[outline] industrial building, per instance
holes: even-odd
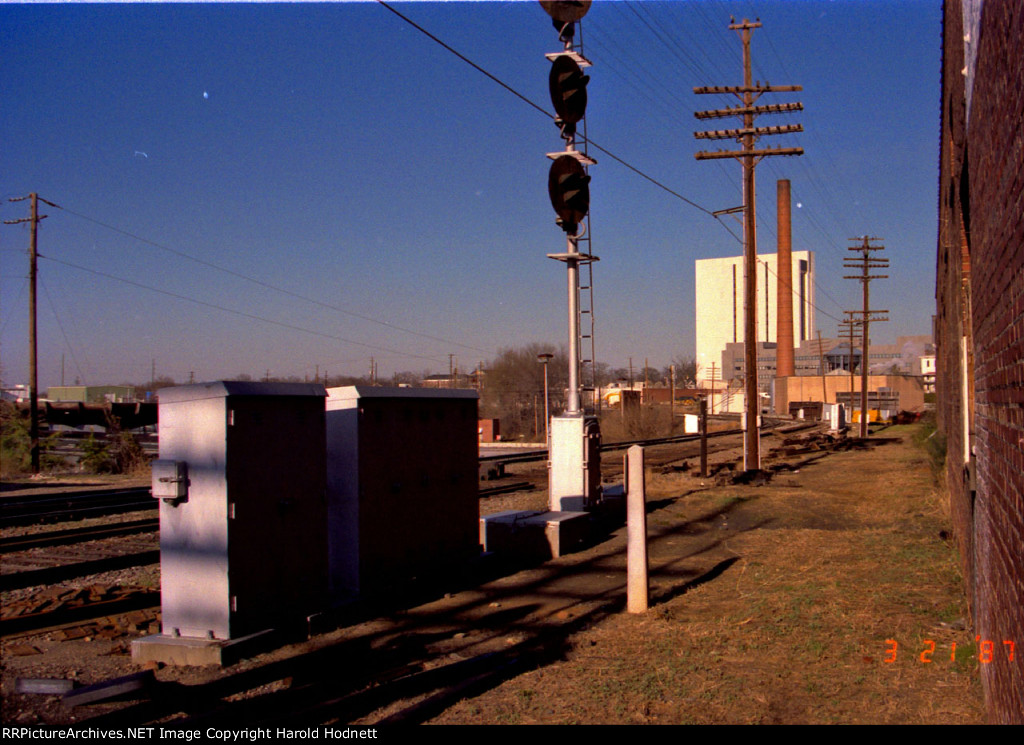
[[[935,349],[930,336],[900,337],[894,345],[871,345],[866,362],[857,340],[820,337],[815,328],[813,251],[791,251],[790,181],[784,179],[777,181],[778,253],[756,256],[756,352],[747,360],[744,332],[744,257],[696,261],[696,339],[699,387],[707,391],[712,412],[737,412],[746,410],[744,384],[746,367],[756,365],[757,411],[789,414],[794,405],[800,410],[803,403],[835,403],[845,395],[845,403],[863,407],[852,400],[860,385],[866,387],[868,397],[874,396],[878,411],[916,410],[924,406],[925,381],[933,388]],[[855,382],[851,375],[858,370],[872,378]],[[812,376],[819,380],[815,385],[804,385]]]
[[[869,373],[874,375],[893,374],[930,376],[929,384],[934,385],[934,346],[930,336],[899,336],[895,344],[872,344],[869,351]],[[797,376],[810,376],[843,372],[859,372],[862,353],[861,348],[856,342],[851,350],[848,340],[832,338],[804,340],[794,351],[794,371]],[[744,345],[740,343],[728,343],[722,353],[722,365],[715,379],[727,384],[744,379]],[[760,342],[757,347],[758,385],[767,391],[777,374],[777,344]]]
[[[135,387],[124,385],[90,386],[78,385],[71,386],[52,386],[47,391],[47,398],[52,401],[59,402],[109,403],[135,402]]]
[[[720,381],[724,378],[722,370],[723,354],[729,344],[739,344],[741,349],[744,341],[743,312],[744,273],[742,256],[696,261],[696,344],[698,385],[710,387],[712,379]],[[791,252],[792,312],[794,346],[813,338],[816,332],[814,309],[814,254],[810,251]],[[771,345],[777,342],[778,282],[778,254],[759,254],[757,258],[758,309],[757,316],[757,341]]]

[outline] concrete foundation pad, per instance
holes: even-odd
[[[524,536],[519,535],[526,527],[526,520],[541,513],[534,511],[504,511],[480,517],[479,523],[480,533],[479,540],[485,552],[492,553],[499,556],[512,554],[519,555],[529,552],[524,544]]]
[[[625,522],[626,504],[626,497],[624,484],[616,484],[612,485],[604,485],[602,489],[602,499],[591,511],[592,516],[606,529],[611,529]]]
[[[625,502],[626,496],[624,484],[604,485],[602,492],[602,501],[607,504],[609,509],[620,509],[625,510]]]
[[[543,521],[546,538],[550,548],[552,557],[558,557],[578,550],[584,545],[589,534],[591,520],[588,512],[549,512],[530,519],[539,524]]]
[[[236,639],[223,640],[163,635],[146,637],[132,641],[132,659],[140,664],[151,661],[178,666],[228,666],[243,658],[258,654],[272,647],[276,636],[274,629],[270,629]]]
[[[480,518],[480,539],[485,551],[529,559],[545,559],[558,557],[577,550],[583,545],[589,534],[591,520],[588,512],[566,512],[505,511]]]

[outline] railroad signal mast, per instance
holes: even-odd
[[[844,275],[844,279],[855,279],[862,282],[863,290],[863,308],[859,311],[844,311],[849,317],[849,321],[860,326],[862,331],[861,378],[860,433],[861,438],[868,438],[868,393],[869,349],[869,326],[872,321],[888,321],[888,318],[877,314],[887,314],[889,310],[871,310],[869,303],[869,284],[871,280],[888,278],[888,275],[870,275],[871,269],[889,267],[888,259],[874,258],[870,252],[884,250],[884,246],[872,245],[870,241],[878,241],[878,238],[865,236],[848,239],[861,245],[848,247],[848,250],[860,253],[860,258],[844,258],[844,268],[861,268],[861,275]]]
[[[567,414],[582,413],[581,390],[582,367],[588,363],[593,377],[593,340],[592,263],[599,259],[590,252],[588,167],[597,163],[586,153],[585,116],[589,78],[582,70],[592,65],[583,55],[577,24],[590,8],[591,1],[575,2],[541,0],[541,4],[552,19],[564,48],[560,51],[544,55],[551,63],[549,75],[549,92],[556,115],[554,121],[565,144],[563,151],[546,153],[552,161],[548,181],[549,198],[557,216],[555,221],[567,235],[565,253],[548,254],[548,257],[566,263],[568,278],[569,363]],[[583,343],[589,341],[589,359],[582,359]],[[586,272],[581,284],[581,272]]]
[[[763,136],[803,132],[803,127],[799,124],[766,127],[754,127],[754,117],[764,114],[794,112],[803,110],[802,103],[754,105],[763,93],[802,91],[802,86],[773,86],[752,81],[750,43],[752,30],[762,26],[761,21],[736,23],[732,18],[728,29],[740,32],[743,48],[744,81],[742,86],[716,86],[694,87],[694,94],[733,94],[741,101],[739,106],[722,109],[695,112],[695,117],[701,120],[737,116],[742,118],[742,128],[735,129],[694,132],[696,139],[735,139],[742,145],[740,150],[701,151],[695,154],[697,160],[739,158],[743,164],[744,234],[744,378],[744,470],[760,470],[759,436],[758,429],[760,402],[757,381],[756,259],[755,207],[755,166],[763,157],[783,155],[803,155],[803,149],[798,147],[757,147],[757,140]]]
[[[591,0],[563,1],[541,0],[541,5],[552,18],[563,46],[562,50],[545,55],[550,62],[549,90],[555,113],[554,121],[564,142],[564,150],[546,154],[552,160],[548,180],[549,197],[556,216],[555,223],[565,232],[565,252],[548,254],[549,258],[565,263],[567,272],[569,361],[567,408],[563,415],[549,419],[549,506],[552,511],[578,511],[592,506],[600,497],[600,431],[597,419],[585,416],[581,398],[581,368],[589,362],[592,378],[594,354],[593,340],[592,263],[599,259],[590,251],[589,182],[588,167],[597,163],[587,153],[585,115],[589,77],[582,71],[591,64],[583,55],[577,24],[590,8]],[[582,360],[581,348],[589,340],[589,360]],[[581,283],[582,271],[586,280]]]

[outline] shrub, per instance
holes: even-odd
[[[86,473],[114,473],[114,462],[110,454],[110,447],[105,441],[96,439],[91,433],[88,438],[81,443],[82,454],[78,462]]]
[[[30,426],[28,412],[21,413],[12,402],[0,402],[0,467],[5,475],[21,474],[31,472],[31,449]],[[48,471],[63,465],[63,460],[54,453],[57,437],[55,433],[40,439],[40,469]]]
[[[98,440],[92,435],[82,443],[83,454],[79,461],[84,470],[91,473],[105,473],[120,474],[137,472],[148,467],[148,459],[141,446],[130,432],[121,430],[119,419],[108,414],[107,421],[107,434],[104,440]]]
[[[915,443],[924,450],[930,461],[934,475],[938,478],[944,469],[946,454],[946,436],[937,429],[935,411],[929,411],[923,416],[913,438]]]

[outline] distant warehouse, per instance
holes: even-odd
[[[47,392],[47,397],[50,401],[59,402],[104,403],[135,402],[135,388],[131,386],[120,385],[108,386],[89,386],[77,385],[75,386],[57,386],[49,388]]]

